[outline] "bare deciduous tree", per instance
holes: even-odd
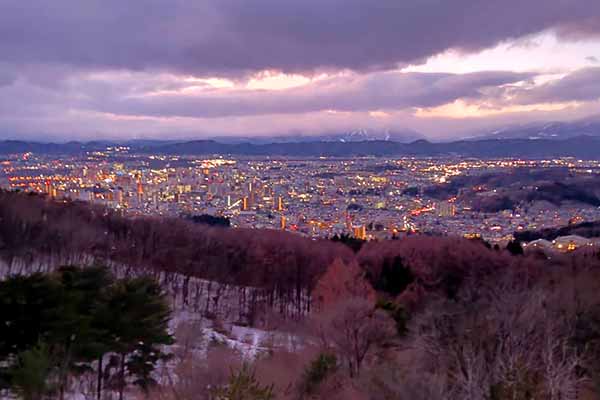
[[[494,281],[493,285],[474,284],[465,289],[457,302],[442,301],[430,306],[424,314],[418,318],[413,327],[413,343],[423,357],[420,367],[429,372],[447,376],[446,395],[449,400],[524,399],[541,398],[555,400],[568,400],[575,399],[580,380],[576,368],[582,364],[576,350],[568,343],[572,333],[572,323],[567,316],[547,307],[548,293],[543,289],[531,287],[517,276],[508,276],[500,281]]]
[[[395,330],[393,322],[385,312],[374,309],[373,304],[362,298],[351,298],[338,304],[319,318],[319,337],[325,346],[333,349],[346,366],[351,377],[359,376],[363,362],[368,355],[378,346],[382,345],[395,336]]]

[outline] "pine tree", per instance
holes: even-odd
[[[106,267],[97,266],[82,268],[71,266],[65,266],[58,269],[58,278],[61,283],[62,291],[61,306],[59,310],[59,316],[52,330],[53,341],[61,354],[60,377],[60,397],[63,398],[68,376],[72,373],[79,374],[91,370],[90,363],[99,358],[106,352],[110,350],[110,346],[105,339],[110,322],[106,320],[99,321],[98,310],[98,303],[103,301],[106,296],[106,292],[114,280]]]
[[[54,320],[58,317],[58,308],[60,304],[60,285],[49,277],[42,274],[35,274],[28,276],[14,276],[0,282],[0,359],[7,359],[21,352],[32,348],[39,342],[42,337],[47,335],[50,330]]]
[[[119,399],[123,400],[123,392],[126,385],[126,372],[128,365],[132,367],[131,372],[136,374],[136,383],[146,388],[150,385],[149,376],[154,367],[152,361],[150,370],[143,368],[135,368],[138,363],[138,359],[134,358],[128,363],[129,356],[136,351],[138,355],[148,352],[148,346],[154,348],[158,356],[157,360],[161,358],[162,354],[156,346],[174,343],[173,339],[168,332],[168,323],[170,316],[170,311],[168,303],[158,284],[149,278],[136,278],[120,281],[115,284],[107,304],[115,317],[111,322],[111,330],[112,340],[115,344],[115,351],[120,355],[119,378]]]
[[[312,361],[306,368],[302,376],[299,391],[302,398],[306,395],[313,395],[319,387],[330,375],[336,371],[337,367],[337,358],[334,354],[326,353],[320,353],[317,358]]]
[[[25,400],[42,400],[51,390],[51,386],[49,382],[49,378],[53,371],[53,365],[48,347],[43,343],[41,343],[34,348],[25,351],[19,354],[17,363],[10,373],[11,381],[18,394]]]
[[[274,400],[273,385],[267,386],[262,386],[256,378],[255,373],[249,365],[245,364],[238,372],[231,370],[231,375],[229,381],[226,385],[215,390],[215,398],[221,400]]]
[[[22,353],[33,348],[47,337],[50,331],[52,322],[57,316],[56,311],[60,302],[60,294],[59,285],[47,276],[40,274],[34,274],[27,277],[21,276],[14,276],[0,282],[0,387],[12,387],[12,369]]]
[[[126,383],[126,370],[133,376],[135,384],[146,390],[153,384],[152,373],[157,363],[166,357],[159,346],[174,342],[167,329],[170,313],[169,305],[158,284],[149,278],[127,279],[115,282],[107,269],[99,266],[83,268],[66,265],[50,275],[36,274],[26,277],[11,277],[0,283],[0,381],[4,386],[13,387],[19,383],[13,379],[21,379],[19,385],[25,385],[29,381],[35,382],[30,396],[37,396],[35,390],[42,387],[43,370],[51,370],[56,381],[59,398],[63,399],[71,376],[93,371],[92,363],[97,361],[97,396],[100,400],[103,380],[103,360],[106,353],[119,354],[119,386],[121,397]],[[31,366],[31,377],[22,368],[25,362]],[[41,340],[46,344],[40,350],[35,347]],[[51,358],[42,358],[46,354],[52,354]],[[19,372],[12,375],[12,369]]]

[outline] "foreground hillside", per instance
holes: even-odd
[[[22,320],[16,313],[4,312],[0,342],[2,351],[2,384],[8,392],[29,399],[69,397],[114,398],[189,399],[495,399],[600,399],[600,256],[585,250],[547,259],[541,255],[515,256],[505,250],[488,248],[484,243],[460,238],[415,236],[402,240],[371,242],[353,248],[328,240],[315,241],[280,232],[209,227],[178,219],[129,218],[83,203],[51,201],[39,195],[0,192],[0,252],[3,279],[0,283],[0,305],[14,310],[15,299],[31,315],[44,316],[26,338],[20,338],[15,327],[38,318]],[[149,337],[134,329],[129,330],[132,347],[121,347],[125,336],[112,332],[123,325],[124,314],[133,325],[144,320],[156,332]],[[67,349],[94,349],[89,340],[111,345],[101,352],[103,361]],[[86,331],[79,325],[54,323],[69,315],[69,321],[92,321],[103,329]],[[124,307],[120,313],[99,313],[113,298]],[[88,285],[89,276],[104,276],[103,284]],[[58,319],[47,318],[58,310],[71,310]],[[47,288],[44,302],[37,286]],[[19,339],[17,348],[9,341]]]

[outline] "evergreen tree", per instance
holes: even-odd
[[[302,398],[306,395],[313,395],[319,387],[330,375],[336,371],[337,367],[337,358],[334,354],[324,353],[320,353],[318,357],[309,364],[302,375],[300,387],[300,395]]]
[[[52,390],[49,382],[49,378],[52,373],[53,365],[48,347],[43,343],[41,343],[33,348],[25,351],[19,354],[17,363],[10,373],[12,383],[17,392],[23,400],[41,400]]]
[[[379,300],[376,304],[376,308],[386,311],[390,317],[394,320],[397,332],[399,336],[405,336],[408,332],[408,327],[409,317],[408,313],[405,308],[401,305],[390,301],[383,300]]]
[[[60,285],[48,276],[41,274],[34,274],[30,276],[14,276],[0,282],[0,362],[0,369],[10,366],[10,360],[14,360],[18,354],[31,349],[41,341],[48,337],[55,320],[61,315],[58,311],[60,304]]]
[[[51,328],[51,338],[57,353],[60,357],[59,374],[59,382],[60,398],[63,399],[67,384],[67,379],[70,374],[79,374],[91,370],[90,363],[95,360],[108,350],[104,338],[110,325],[110,321],[104,321],[104,326],[97,324],[96,303],[103,300],[104,293],[113,280],[107,268],[97,266],[82,268],[71,266],[60,267],[57,274],[61,284],[61,298],[59,310],[59,316]]]
[[[396,296],[403,292],[415,279],[414,275],[409,267],[405,266],[401,257],[396,256],[392,259],[386,258],[383,263],[381,271],[377,276],[370,278],[375,289],[386,292],[393,296]]]
[[[231,375],[228,383],[222,387],[215,389],[215,395],[216,399],[225,400],[270,400],[274,399],[273,389],[273,385],[267,386],[262,386],[256,378],[255,373],[249,365],[245,364],[238,372],[231,370]]]
[[[153,348],[157,360],[164,356],[156,346],[170,344],[174,341],[168,331],[168,323],[170,316],[170,311],[168,303],[158,284],[149,278],[135,278],[117,282],[114,286],[107,303],[114,316],[111,329],[112,341],[115,345],[115,351],[120,355],[119,378],[119,399],[123,400],[123,391],[126,385],[126,372],[129,365],[131,374],[135,374],[135,382],[143,388],[152,384],[149,378],[155,365],[151,363],[152,369],[139,368],[139,357],[143,357],[147,361],[150,354],[149,348]],[[128,361],[129,356],[136,352],[136,357]]]
[[[506,249],[513,255],[523,255],[524,251],[519,240],[514,240],[507,243]]]
[[[151,387],[157,383],[151,376],[156,364],[160,361],[164,361],[168,359],[168,355],[162,353],[158,347],[153,344],[144,343],[140,343],[136,348],[128,360],[126,364],[127,369],[134,378],[133,383],[141,388],[146,394]]]
[[[134,383],[146,390],[154,383],[151,374],[157,362],[166,357],[160,350],[160,345],[172,343],[172,338],[167,331],[170,312],[169,306],[159,286],[150,278],[127,279],[114,282],[113,277],[105,267],[94,267],[82,268],[66,266],[51,274],[35,274],[27,277],[15,276],[0,282],[0,383],[3,387],[22,388],[32,393],[26,395],[37,396],[42,387],[43,371],[51,371],[60,399],[64,398],[70,377],[93,371],[92,363],[97,361],[97,396],[100,400],[104,376],[103,359],[107,353],[119,354],[119,387],[121,396],[126,383],[125,369],[134,377]],[[40,348],[35,347],[40,341],[46,343]],[[26,389],[30,381],[33,389]]]

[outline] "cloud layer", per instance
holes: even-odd
[[[431,111],[425,125],[415,111],[461,103],[476,108],[508,109],[515,106],[577,102],[587,109],[600,98],[600,67],[561,72],[562,76],[540,81],[540,72],[482,71],[468,74],[400,72],[403,65],[423,63],[429,57],[451,50],[475,53],[502,42],[521,41],[541,32],[551,32],[561,40],[600,38],[600,0],[515,0],[493,1],[469,0],[255,0],[155,0],[133,1],[111,0],[3,0],[0,9],[0,138],[63,132],[65,137],[174,133],[230,133],[261,132],[270,133],[308,129],[315,132],[369,124],[400,128],[426,129],[433,132],[456,126],[456,122],[442,121]],[[283,90],[250,89],[247,80],[266,71],[300,74],[311,80]],[[568,108],[554,114],[561,118],[571,117],[577,113]],[[587,54],[581,57],[593,65],[597,56]]]
[[[210,0],[198,1],[176,0],[149,0],[132,2],[117,0],[28,0],[4,0],[0,6],[0,51],[5,61],[17,63],[61,63],[89,68],[160,69],[203,75],[220,75],[245,73],[268,69],[302,72],[325,68],[363,70],[388,68],[399,63],[412,63],[451,48],[474,51],[489,47],[500,41],[520,37],[552,28],[564,36],[575,38],[600,34],[600,3],[596,0],[527,0],[482,1],[478,0],[289,0]]]

